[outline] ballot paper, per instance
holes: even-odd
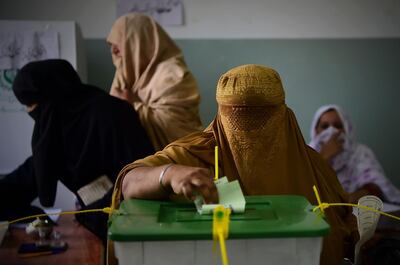
[[[77,192],[79,196],[85,205],[88,205],[102,198],[113,186],[112,182],[111,181],[106,175],[102,175],[102,176],[83,187],[78,190]]]
[[[197,195],[194,202],[196,206],[197,211],[201,214],[213,214],[213,209],[219,205],[223,205],[224,207],[231,208],[233,213],[243,213],[245,209],[246,202],[239,183],[238,180],[233,181],[228,183],[227,177],[223,177],[215,181],[218,193],[219,199],[219,204],[204,204],[203,196]]]

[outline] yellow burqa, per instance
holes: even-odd
[[[187,68],[181,51],[171,38],[167,34],[154,20],[146,15],[131,13],[118,18],[114,24],[107,39],[108,43],[118,45],[121,56],[112,55],[116,70],[110,93],[115,96],[122,98],[129,93],[129,99],[138,113],[142,124],[156,150],[160,150],[173,141],[192,132],[202,131],[202,126],[198,111],[198,107],[200,100],[196,82],[194,78]]]
[[[238,179],[245,195],[264,195],[287,194],[304,195],[313,205],[317,203],[312,187],[317,185],[323,202],[347,202],[347,195],[341,187],[334,172],[318,153],[308,147],[304,140],[293,112],[286,106],[284,92],[279,75],[272,69],[256,65],[243,65],[230,70],[219,79],[217,89],[218,115],[204,132],[192,134],[168,145],[164,150],[146,158],[136,161],[125,168],[125,172],[139,166],[155,166],[172,163],[209,168],[214,169],[214,146],[218,145],[220,150],[219,171],[231,181]],[[351,212],[352,208],[338,207],[325,209],[327,220],[331,226],[331,233],[325,237],[321,260],[321,264],[341,264],[344,253],[351,253],[353,243],[357,236],[355,219]]]

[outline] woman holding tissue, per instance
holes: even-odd
[[[367,195],[375,195],[388,202],[400,204],[400,191],[387,179],[381,166],[371,149],[365,145],[356,142],[353,133],[353,128],[351,123],[346,115],[340,107],[336,105],[326,105],[320,107],[316,112],[312,121],[311,130],[311,141],[309,145],[321,154],[324,159],[328,161],[337,174],[339,180],[343,187],[350,195],[350,200],[356,203],[360,197]]]

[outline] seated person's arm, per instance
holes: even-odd
[[[356,156],[358,158],[354,161],[355,165],[355,168],[352,179],[354,179],[357,187],[354,192],[350,193],[350,201],[357,203],[358,199],[366,195],[373,195],[385,200],[383,191],[384,187],[387,187],[388,181],[380,164],[372,150],[368,147],[364,145],[359,145]]]
[[[130,103],[132,103],[138,100],[137,98],[131,90],[127,89],[118,89],[114,87],[113,86],[110,90],[110,95],[111,95],[118,98],[125,100]]]
[[[351,203],[357,203],[360,198],[367,195],[372,195],[382,198],[382,192],[379,186],[373,183],[368,183],[362,186],[362,187],[351,193],[349,198]]]
[[[128,172],[123,181],[122,188],[122,192],[125,198],[158,199],[165,199],[172,192],[178,195],[183,195],[186,199],[194,201],[196,194],[200,194],[204,197],[205,203],[218,203],[218,194],[211,172],[207,169],[203,168],[186,166],[174,164],[167,168],[160,184],[159,179],[160,175],[166,167],[167,165],[152,167],[137,167]]]

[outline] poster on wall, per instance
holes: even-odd
[[[12,112],[25,111],[25,108],[18,102],[13,93],[12,88],[12,83],[18,70],[24,66],[28,62],[53,58],[59,58],[59,46],[57,32],[53,31],[35,31],[21,31],[17,32],[13,31],[0,33],[0,112]]]
[[[146,14],[154,18],[160,25],[165,26],[176,26],[183,25],[183,5],[181,0],[117,0],[117,18],[123,15],[131,12],[142,13]]]
[[[30,140],[33,129],[33,121],[26,113],[26,107],[19,103],[14,94],[12,89],[12,85],[18,70],[22,68],[26,63],[33,61],[60,57],[58,31],[49,29],[26,29],[31,23],[20,24],[21,22],[12,22],[2,21],[0,24],[0,120],[1,127],[0,134],[0,174],[11,172],[15,167],[24,161],[31,153]]]

